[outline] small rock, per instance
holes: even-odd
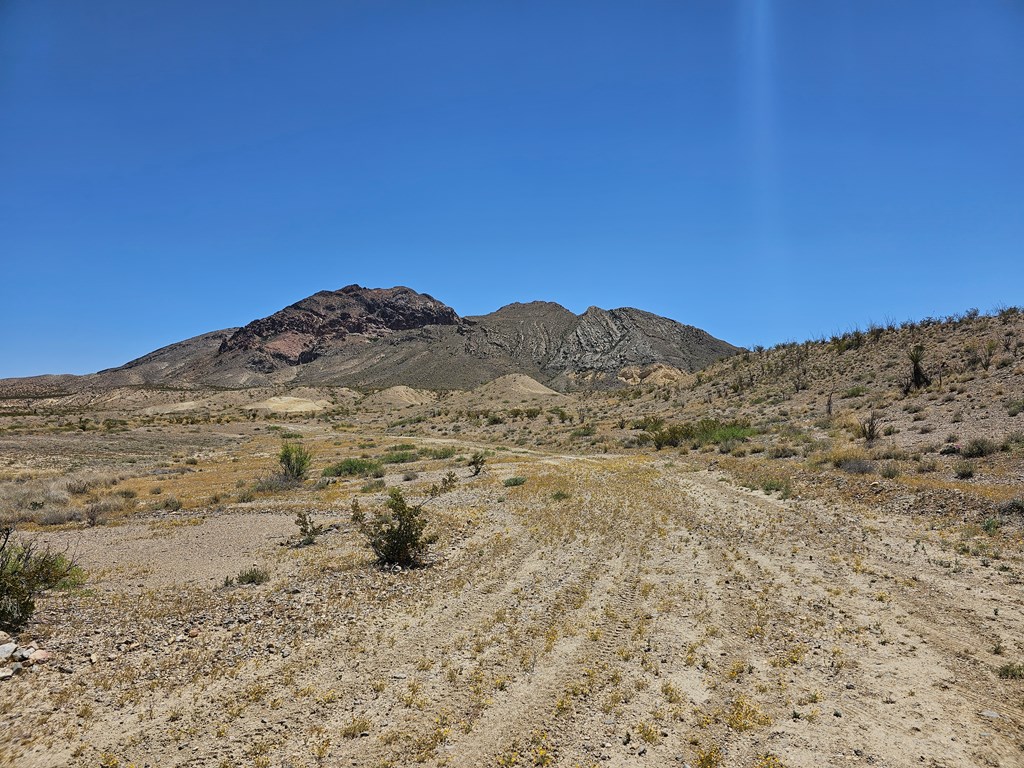
[[[22,662],[28,659],[32,653],[38,650],[34,647],[23,647],[14,652],[13,657],[15,661]]]
[[[999,719],[1001,718],[1000,714],[992,710],[984,710],[979,713],[983,717],[991,719]]]
[[[53,654],[51,652],[41,649],[37,649],[30,654],[28,658],[29,661],[34,664],[40,664],[48,662],[53,658]]]
[[[4,662],[14,654],[17,649],[17,643],[9,642],[0,646],[0,662]]]
[[[195,638],[199,636],[200,632],[197,628],[191,628],[187,633],[190,638]]]
[[[0,630],[0,644],[6,644],[12,642],[13,638],[6,632]]]
[[[5,680],[9,678],[13,677],[14,673],[12,669],[7,667],[2,667],[0,670],[0,680]]]

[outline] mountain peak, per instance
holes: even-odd
[[[123,366],[99,374],[93,383],[104,385],[210,385],[233,388],[275,384],[344,386],[371,389],[400,385],[429,389],[469,389],[503,375],[523,375],[557,388],[616,385],[624,367],[662,364],[690,372],[739,350],[701,330],[640,310],[629,308],[606,310],[593,306],[580,316],[550,300],[509,304],[490,314],[464,318],[436,298],[403,286],[373,289],[354,284],[335,290],[323,290],[241,328],[209,333],[156,351]]]

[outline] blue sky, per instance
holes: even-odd
[[[618,2],[469,2],[189,0],[5,0],[0,12],[0,376],[97,371],[202,332],[244,324],[321,289],[402,284],[432,294],[465,315],[489,312],[511,301],[555,300],[580,313],[590,305],[639,307],[699,326],[730,342],[749,346],[829,334],[859,325],[1024,302],[1024,1],[901,0]]]

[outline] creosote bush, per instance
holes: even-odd
[[[434,538],[425,534],[427,522],[423,514],[423,504],[413,505],[408,503],[399,488],[392,488],[383,510],[376,510],[371,518],[367,519],[356,499],[352,504],[352,519],[365,539],[381,565],[394,565],[409,567],[420,564]]]
[[[84,576],[73,560],[63,553],[53,551],[48,548],[38,549],[30,542],[17,542],[13,540],[14,526],[5,526],[0,531],[0,630],[15,632],[30,619],[34,611],[36,598],[45,590],[57,587],[66,588],[82,583]]]

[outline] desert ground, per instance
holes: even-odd
[[[399,387],[370,394],[342,389],[212,391],[127,388],[106,392],[5,391],[0,422],[0,499],[19,536],[67,553],[84,571],[77,584],[41,595],[32,619],[13,635],[19,650],[47,653],[0,683],[0,764],[10,766],[635,766],[1024,766],[1024,380],[1019,313],[776,348],[731,358],[694,375],[661,369],[627,373],[620,389],[561,394],[523,377],[504,377],[475,391],[434,393]],[[352,516],[353,499],[368,513],[381,508],[393,487],[422,507],[433,541],[419,568],[380,567]],[[288,484],[276,476],[284,443],[301,444],[314,458],[305,480]],[[919,343],[928,350],[929,382],[900,389],[911,368],[906,351]],[[296,516],[305,511],[323,530],[302,546]],[[658,446],[670,424],[705,425]],[[457,481],[447,494],[429,493],[451,471]],[[476,452],[486,457],[478,475],[469,463]],[[349,458],[352,474],[330,470]]]

